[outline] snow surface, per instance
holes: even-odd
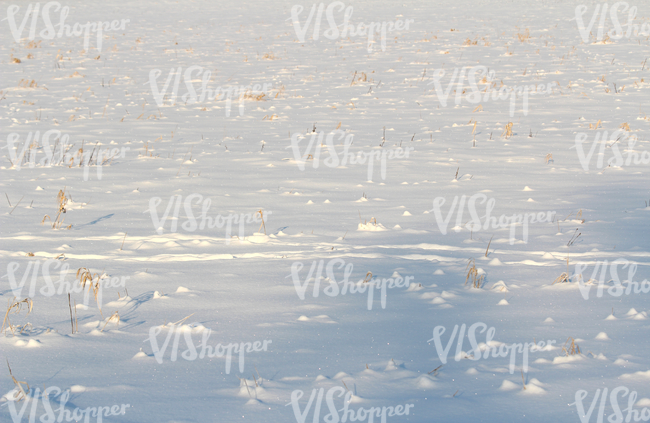
[[[336,388],[335,403],[341,409],[348,390],[351,409],[413,404],[408,415],[387,417],[387,422],[551,422],[579,422],[575,393],[586,389],[585,411],[598,389],[624,387],[638,392],[637,410],[649,406],[648,293],[598,297],[596,283],[585,300],[574,272],[577,262],[586,263],[585,281],[598,261],[630,260],[638,265],[634,281],[648,279],[649,167],[645,163],[616,166],[597,165],[598,148],[585,171],[575,147],[576,134],[588,133],[587,147],[597,131],[616,131],[625,122],[638,140],[634,151],[648,151],[649,37],[636,35],[606,42],[582,41],[575,19],[576,6],[585,3],[587,23],[599,2],[523,1],[353,2],[352,24],[414,19],[409,28],[388,33],[385,52],[377,41],[369,53],[366,36],[326,39],[327,20],[324,14],[319,39],[313,40],[313,21],[301,43],[291,21],[292,2],[238,2],[69,2],[68,24],[129,19],[124,30],[105,32],[101,53],[91,33],[89,51],[83,51],[83,36],[54,38],[29,47],[29,21],[17,43],[6,20],[0,23],[0,122],[2,126],[0,232],[0,297],[9,304],[14,297],[8,269],[15,264],[18,283],[29,266],[48,264],[58,288],[59,266],[70,266],[65,281],[78,287],[77,268],[102,276],[102,307],[74,292],[78,331],[72,334],[67,294],[43,295],[46,275],[37,270],[32,313],[9,314],[12,325],[32,325],[0,338],[0,352],[17,381],[29,382],[28,404],[38,418],[45,412],[35,388],[57,387],[70,393],[67,409],[128,404],[125,414],[103,419],[118,422],[297,422],[291,402],[300,389],[299,410],[304,411],[313,390]],[[441,85],[446,88],[454,69],[476,66],[493,69],[497,86],[551,85],[552,93],[530,95],[527,116],[518,98],[513,116],[509,115],[510,100],[491,100],[456,104],[454,90],[442,107],[431,79],[437,69],[447,70]],[[14,166],[4,140],[17,132],[21,149],[30,131],[67,133],[72,149],[130,148],[97,171],[97,166],[39,165],[45,153],[38,146],[35,166]],[[149,81],[151,70],[160,70],[159,88],[173,68],[211,70],[209,88],[271,84],[262,101],[233,101],[229,113],[225,99],[185,104],[180,98],[187,90],[182,80],[176,103],[156,104]],[[377,161],[370,181],[367,164],[326,165],[327,147],[323,147],[318,168],[307,158],[302,171],[291,147],[292,134],[306,135],[303,152],[313,130],[328,133],[337,129],[354,136],[351,153],[411,148],[408,157],[388,159],[384,179]],[[442,215],[445,219],[455,197],[479,194],[496,201],[492,216],[555,211],[553,222],[530,223],[527,243],[519,224],[511,245],[510,227],[470,230],[452,214],[444,235],[436,222],[432,201],[443,196]],[[444,365],[432,339],[435,326],[444,326],[443,348],[456,325],[469,327],[478,321],[496,330],[493,342],[477,331],[481,352],[500,345],[553,340],[555,344],[530,353],[526,374],[519,352],[511,373],[509,357],[473,358],[467,332],[457,360],[455,339]],[[412,278],[407,286],[375,291],[369,311],[368,292],[325,295],[326,279],[314,298],[312,280],[300,298],[291,270],[300,261],[300,285],[313,265],[323,260],[323,279],[331,259],[339,259],[333,271],[340,285],[346,263],[354,266],[349,280],[365,291],[364,278]],[[192,196],[194,216],[200,215],[202,199],[211,199],[210,217],[246,214],[258,220],[245,225],[242,239],[236,222],[228,239],[224,227],[186,230],[187,212],[181,205],[178,218],[155,226],[150,209],[152,198],[160,197],[159,219],[173,195]],[[198,343],[209,328],[211,346],[268,340],[266,351],[246,352],[244,364],[235,353],[228,372],[225,357],[184,360],[185,335]],[[16,421],[8,405],[18,391],[6,368],[0,378],[1,421]],[[172,362],[173,339],[159,362],[153,352],[151,334],[162,344],[173,322],[180,335],[178,357]],[[68,201],[62,227],[53,229],[59,190],[65,190]],[[465,283],[470,258],[483,280],[480,290]],[[636,2],[639,26],[650,17],[648,3]],[[566,338],[573,338],[582,354],[564,353]],[[28,3],[16,2],[19,25]],[[303,3],[302,26],[313,3]],[[28,297],[29,274],[18,300]],[[318,422],[329,412],[323,398]],[[568,268],[569,281],[553,283]],[[510,121],[513,136],[501,136]],[[615,413],[607,400],[603,415]],[[338,135],[334,140],[337,151],[344,149]],[[313,421],[314,403],[304,421]],[[481,217],[487,203],[476,202]],[[589,420],[597,420],[599,402]],[[3,1],[2,12],[15,3]]]

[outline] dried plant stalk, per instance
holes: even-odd
[[[482,284],[484,280],[484,274],[478,276],[478,270],[475,265],[475,259],[470,259],[466,268],[468,271],[466,278],[465,286],[471,279],[472,283],[472,287],[475,288],[480,289]]]

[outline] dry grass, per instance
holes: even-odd
[[[41,222],[42,225],[47,217],[50,221],[53,229],[60,229],[62,225],[65,218],[61,215],[66,212],[66,206],[69,200],[65,193],[65,188],[59,191],[57,195],[58,211],[57,215],[54,221],[52,221],[49,215],[45,215]],[[68,225],[67,229],[71,229],[72,225]]]
[[[41,41],[40,39],[37,43],[33,40],[31,41],[24,46],[28,49],[41,48],[42,39]]]
[[[262,222],[260,226],[260,228],[258,228],[258,233],[259,231],[259,229],[264,229],[264,234],[266,235],[265,223],[264,221],[263,214],[263,210],[260,209],[255,213],[259,214],[260,218],[261,218]]]
[[[82,289],[85,289],[87,282],[89,286],[88,288],[89,292],[92,290],[95,299],[100,313],[103,317],[102,311],[98,301],[98,295],[100,288],[100,282],[101,276],[97,273],[92,274],[89,269],[85,268],[79,268],[76,274],[76,278],[79,279]],[[96,282],[93,282],[96,276],[97,280]]]
[[[601,120],[599,119],[595,125],[591,124],[589,124],[589,128],[592,130],[595,130],[602,126]]]
[[[12,324],[9,318],[9,314],[19,314],[23,307],[27,307],[27,311],[26,315],[30,314],[33,308],[33,302],[30,298],[26,298],[22,300],[18,301],[16,297],[12,297],[14,298],[8,302],[8,307],[5,314],[2,327],[1,332],[6,334],[6,329],[12,330],[11,331],[14,335],[16,330],[20,329],[20,334],[25,330],[27,326],[31,326],[31,324],[27,323],[21,326]]]
[[[177,321],[173,323],[171,323],[171,326],[174,326],[181,325],[188,319],[196,313],[192,313],[184,318]],[[165,323],[161,326],[163,327],[167,327],[168,324],[166,320],[165,319]]]
[[[238,378],[240,381],[240,385],[241,387],[241,382],[244,382],[244,384],[247,390],[248,394],[251,399],[253,398],[250,392],[250,390],[248,386],[247,382],[245,378],[239,378],[238,376]]]
[[[569,277],[568,273],[564,272],[561,275],[556,278],[552,284],[552,285],[556,283],[564,283],[569,282]]]
[[[15,385],[19,392],[14,393],[14,398],[16,402],[18,402],[26,399],[27,395],[22,385],[26,385],[27,387],[27,392],[31,391],[30,390],[29,384],[25,381],[18,381],[13,375],[7,359],[7,363],[10,375]]]
[[[562,351],[566,356],[573,355],[577,355],[582,354],[578,345],[575,344],[575,340],[573,337],[569,337],[565,343],[562,349]],[[568,342],[571,341],[571,343],[567,346]]]
[[[266,99],[264,97],[267,95],[264,93],[257,95],[252,94],[252,92],[250,93],[246,92],[242,97],[244,100],[261,101],[266,101]]]
[[[554,161],[552,153],[550,153],[546,155],[545,159],[545,163],[548,164],[551,162],[555,162]]]
[[[437,376],[437,374],[438,370],[443,366],[441,363],[441,365],[432,370],[433,371],[431,371],[427,373],[431,375],[433,372],[433,376]]]
[[[103,332],[103,331],[110,322],[114,320],[116,321],[117,328],[119,329],[120,316],[118,311],[116,311],[107,319],[105,324],[101,331]]]
[[[568,250],[567,251],[567,257],[566,261],[567,265],[567,275],[569,271],[570,252],[570,248],[581,235],[581,233],[578,233],[578,229],[577,227],[571,238],[568,242],[567,245]],[[558,227],[559,225],[559,220],[558,222]],[[584,220],[581,222],[584,223]]]
[[[624,123],[620,125],[620,128],[626,131],[630,132],[631,130],[628,123],[626,122],[624,122]]]
[[[466,269],[468,272],[466,276],[466,280],[465,285],[470,281],[472,282],[472,287],[475,288],[480,289],[484,281],[484,274],[478,276],[478,270],[475,265],[475,261],[472,257],[468,262]]]
[[[145,151],[144,156],[147,157],[153,157],[153,147],[151,152],[149,152],[149,141],[146,141],[148,142],[144,145]],[[141,116],[136,119],[136,120],[140,118],[143,115],[139,115]]]
[[[522,33],[517,33],[517,36],[520,42],[528,42],[530,39],[530,32],[528,28]]]
[[[17,85],[18,87],[27,88],[38,88],[38,84],[35,80],[21,79],[21,80]],[[20,63],[20,61],[19,61],[15,63]],[[14,60],[18,60],[20,59],[16,59]]]
[[[78,331],[78,326],[76,316],[76,300],[75,302],[75,306],[74,319],[73,321],[73,316],[71,300],[71,295],[72,294],[68,293],[68,297],[70,314],[72,335],[73,334]]]
[[[274,97],[274,98],[278,98],[280,95],[284,95],[285,91],[285,86],[283,85],[284,86],[280,87]]]
[[[591,278],[584,282],[585,285],[589,285],[598,283],[598,280]],[[581,273],[577,275],[576,276],[577,280],[581,280],[584,281],[584,278],[582,274]]]
[[[510,122],[504,126],[504,131],[501,135],[501,137],[506,137],[504,138],[509,139],[513,134],[512,130],[513,126],[513,124],[514,123]]]
[[[488,257],[489,248],[491,244],[492,238],[493,240],[493,234],[490,240],[486,249],[485,256],[486,257]]]
[[[350,86],[352,86],[359,83],[366,82],[373,82],[373,79],[369,78],[367,74],[364,72],[359,73],[355,70]]]
[[[371,218],[369,221],[365,220],[363,220],[360,214],[360,211],[358,211],[359,215],[360,223],[363,223],[361,224],[366,225],[371,223],[375,226],[379,225],[375,217],[371,217]],[[362,196],[363,198],[367,198],[364,193]]]
[[[275,54],[271,51],[267,53],[265,53],[262,57],[262,59],[267,60],[279,60],[280,58],[280,57],[273,55]]]

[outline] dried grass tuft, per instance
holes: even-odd
[[[483,284],[485,275],[483,274],[479,276],[478,274],[478,270],[475,265],[475,261],[472,257],[468,262],[466,269],[468,272],[466,276],[466,280],[465,285],[471,280],[473,289],[474,288],[480,289],[482,284]]]
[[[595,130],[602,126],[600,118],[595,125],[591,124],[589,124],[589,128],[592,130]]]
[[[552,285],[556,283],[568,283],[569,281],[569,276],[567,272],[563,272],[561,275],[556,278],[552,284]]]
[[[530,32],[528,28],[527,28],[524,33],[517,33],[517,36],[520,42],[528,42],[530,38]]]
[[[501,135],[501,137],[505,137],[506,139],[510,138],[513,134],[512,130],[513,124],[514,123],[510,122],[504,126],[504,131]]]
[[[103,318],[103,314],[98,300],[98,295],[100,288],[100,282],[101,276],[97,273],[92,274],[89,269],[84,267],[85,268],[79,268],[76,274],[76,279],[79,279],[82,289],[85,289],[87,282],[89,286],[88,288],[89,292],[92,290],[94,298],[95,298],[100,314]],[[96,282],[93,282],[96,276],[97,280]]]
[[[109,323],[114,320],[116,321],[117,328],[119,329],[120,316],[118,311],[116,311],[107,319],[105,324],[101,331],[103,332],[103,331],[108,324]]]
[[[61,215],[67,212],[66,206],[69,200],[65,192],[65,188],[59,191],[57,195],[58,212],[56,217],[53,222],[49,215],[45,215],[42,220],[40,224],[44,224],[46,218],[50,220],[53,229],[60,229],[62,225],[65,218]],[[68,225],[67,229],[71,229],[72,225]]]
[[[512,127],[513,123],[512,122],[508,122],[503,128],[503,132],[501,135],[501,136],[506,138],[507,139],[511,137],[512,135]]]
[[[21,326],[12,324],[9,318],[9,314],[19,314],[23,307],[27,307],[27,311],[26,315],[28,315],[32,312],[33,306],[33,302],[30,298],[26,298],[17,302],[17,297],[13,297],[13,299],[9,300],[8,305],[3,322],[2,328],[0,331],[6,335],[6,329],[12,330],[11,331],[14,335],[16,330],[20,329],[20,334],[25,330],[27,326],[31,326],[31,324],[27,323]]]
[[[545,163],[548,164],[551,162],[555,162],[554,161],[552,153],[550,153],[546,155],[545,159]]]
[[[246,93],[242,96],[244,100],[261,101],[266,101],[266,99],[264,97],[267,95],[264,93],[262,93],[258,95],[255,95],[251,93]]]
[[[350,86],[352,86],[359,83],[366,82],[373,82],[373,79],[369,78],[367,74],[364,72],[359,73],[355,70]]]
[[[257,214],[259,214],[262,222],[258,231],[259,233],[259,229],[264,229],[264,233],[266,236],[265,221],[264,223],[263,213],[263,209],[262,211],[261,209],[257,211]]]
[[[30,390],[29,384],[25,381],[18,381],[13,375],[9,364],[7,359],[7,363],[10,375],[15,385],[19,392],[16,392],[14,395],[15,401],[18,402],[26,399],[27,395],[22,385],[26,385],[27,387],[27,392],[31,391]]]
[[[576,343],[575,345],[575,340],[573,337],[569,337],[565,343],[562,349],[562,352],[566,354],[566,356],[573,355],[577,355],[582,354],[578,345]],[[567,346],[568,342],[571,341],[571,343]]]

